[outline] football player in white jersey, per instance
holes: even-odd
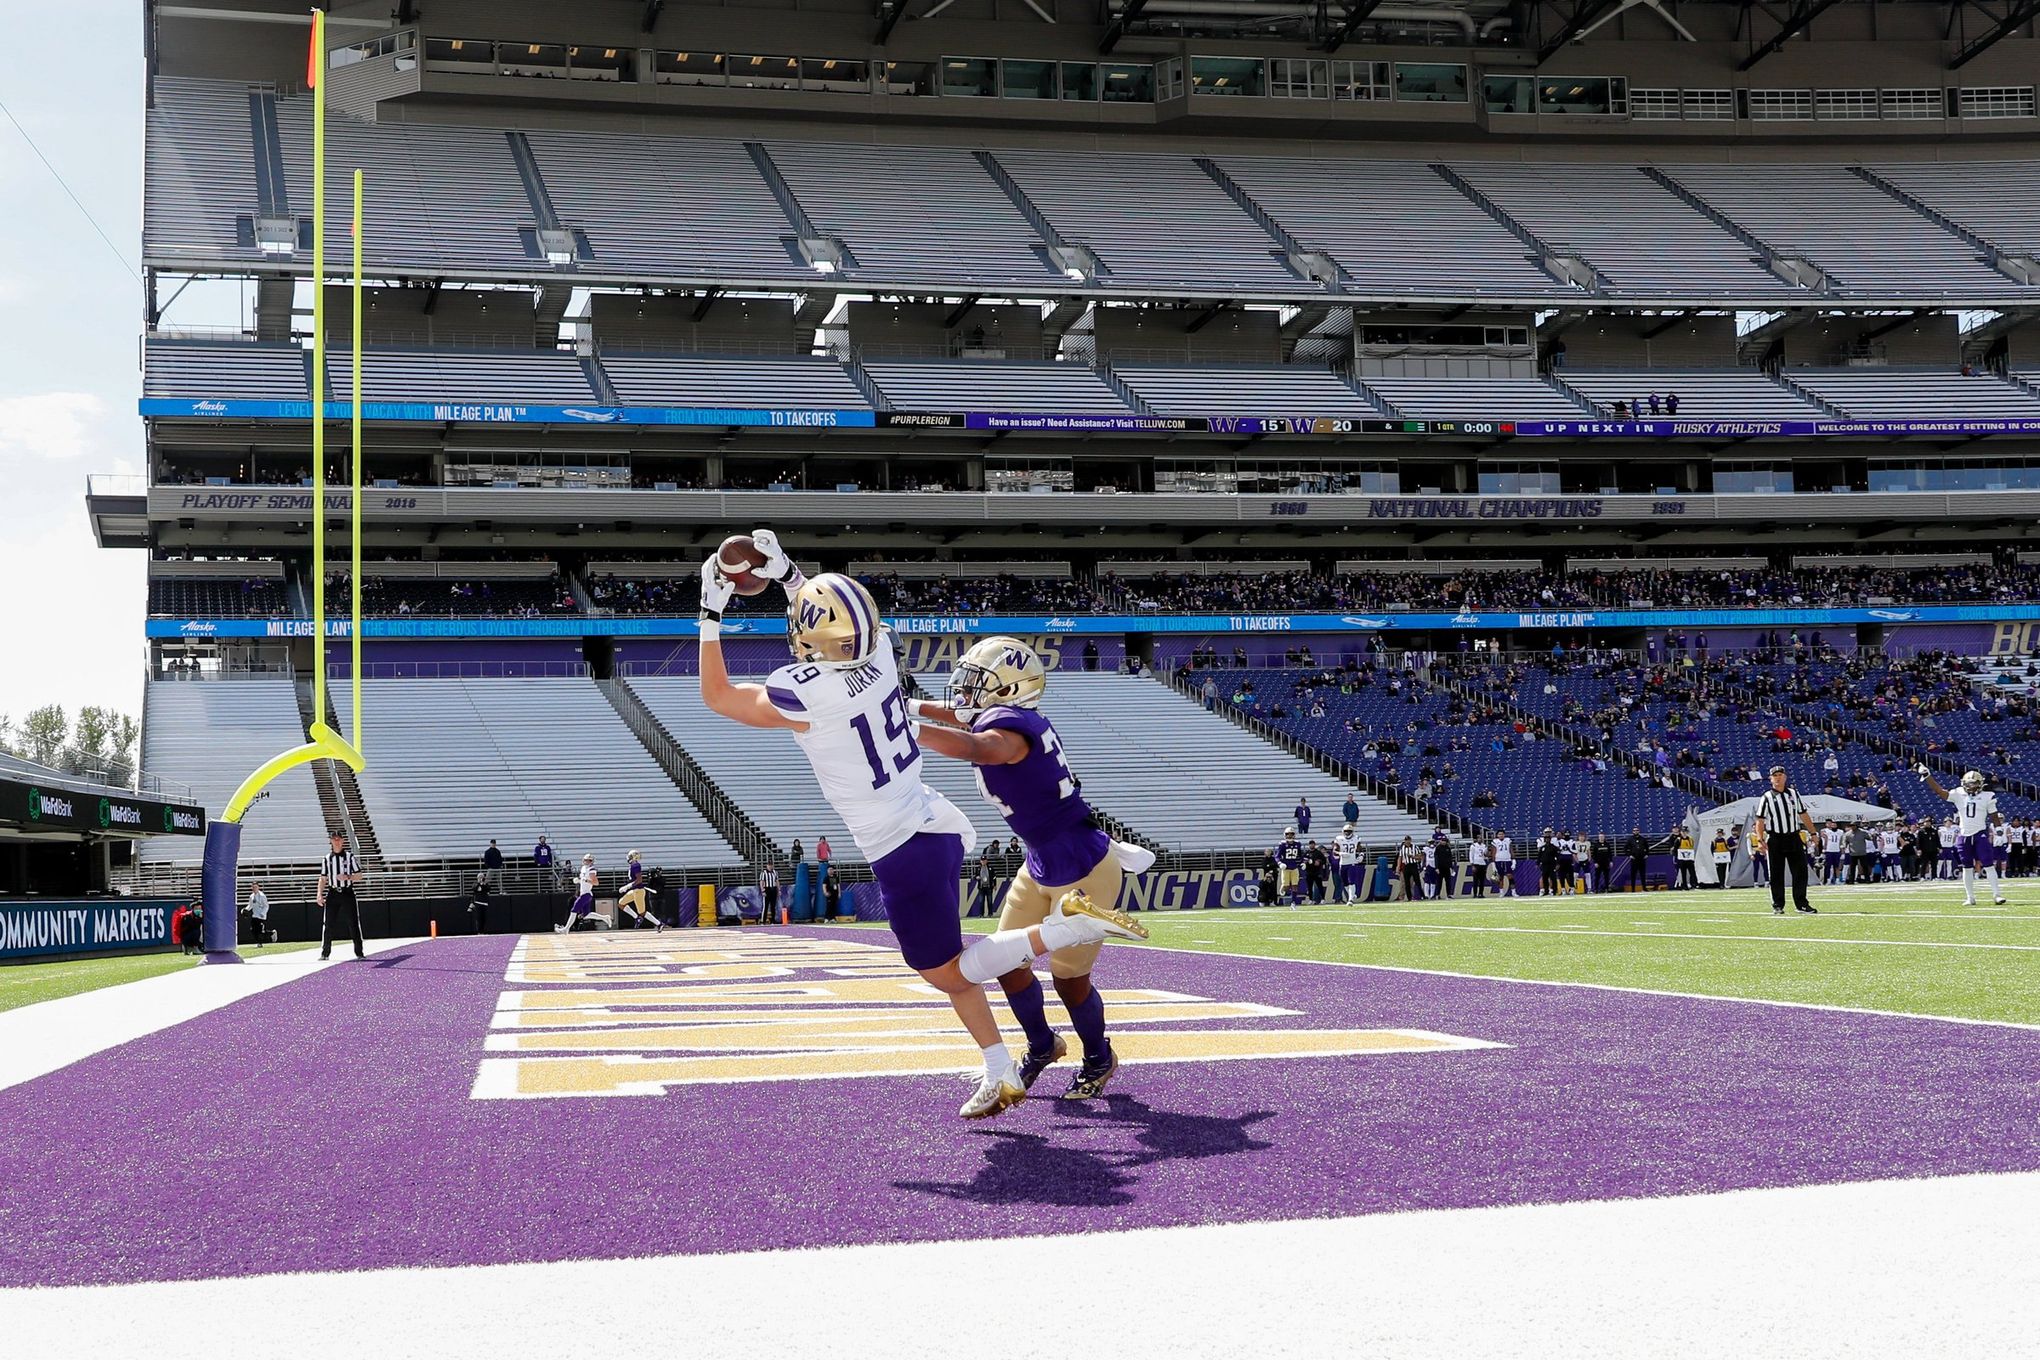
[[[984,1056],[984,1077],[959,1112],[966,1119],[990,1118],[1026,1098],[1026,1085],[998,1030],[983,984],[1045,954],[1117,935],[1135,939],[1142,933],[1108,904],[1100,906],[1073,892],[1057,901],[1045,920],[1031,928],[998,931],[964,948],[957,907],[962,864],[976,837],[965,814],[921,781],[921,757],[887,631],[867,590],[848,576],[830,573],[806,581],[768,529],[750,536],[766,560],[753,573],[781,583],[788,599],[788,642],[795,661],[774,671],[765,684],[731,682],[719,644],[723,614],[735,590],[712,553],[701,571],[700,686],[706,707],[745,726],[788,729],[807,756],[823,793],[844,821],[871,868],[904,961],[947,997]]]
[[[1975,906],[1975,871],[1978,866],[1985,869],[1995,904],[2004,905],[2008,900],[2002,894],[1996,857],[1991,842],[1991,828],[1997,819],[1995,794],[1985,789],[1982,773],[1973,770],[1965,773],[1957,790],[1950,792],[1937,782],[1927,766],[1920,765],[1918,771],[1934,794],[1951,802],[1955,808],[1957,842],[1962,858],[1962,875],[1965,892],[1964,906]]]
[[[1336,864],[1334,888],[1335,898],[1351,903],[1358,901],[1364,878],[1364,851],[1352,822],[1344,823],[1343,830],[1331,839],[1331,852]]]

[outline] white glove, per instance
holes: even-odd
[[[804,575],[785,553],[774,531],[767,529],[755,529],[751,535],[754,544],[766,557],[765,562],[753,570],[753,574],[769,580],[780,581],[790,597],[804,582]]]
[[[910,715],[918,719],[930,721],[940,721],[931,710],[949,707],[931,701],[919,699],[909,699],[907,703]],[[957,723],[966,728],[973,726],[976,719],[984,710],[973,708],[949,708]]]
[[[719,570],[716,557],[712,555],[703,561],[701,572],[701,617],[720,623],[724,611],[734,593],[734,584]]]
[[[1916,773],[1923,777],[1930,775],[1930,768],[1924,764],[1921,764],[1916,767]]]

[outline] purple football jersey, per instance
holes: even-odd
[[[1013,764],[976,766],[980,790],[1027,847],[1027,871],[1037,882],[1050,887],[1078,882],[1101,862],[1110,849],[1110,837],[1090,823],[1090,811],[1065,760],[1058,735],[1049,719],[1035,711],[1012,707],[995,707],[980,714],[974,724],[974,731],[1010,730],[1028,740],[1028,754]]]

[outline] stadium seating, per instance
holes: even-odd
[[[1113,373],[1157,415],[1205,416],[1213,414],[1304,417],[1324,416],[1379,417],[1384,412],[1337,374],[1327,369],[1304,366],[1207,366],[1195,368],[1156,368],[1121,364],[1113,366]]]
[[[1390,693],[1387,675],[1349,695],[1334,684],[1314,683],[1315,671],[1227,671],[1219,679],[1234,688],[1251,681],[1256,695],[1245,711],[1334,758],[1384,777],[1392,767],[1405,790],[1416,793],[1426,770],[1439,777],[1429,805],[1482,825],[1530,836],[1546,826],[1590,834],[1625,834],[1638,825],[1658,833],[1683,814],[1692,796],[1632,776],[1619,765],[1598,769],[1575,753],[1573,743],[1560,739],[1529,740],[1511,721],[1470,722],[1465,701],[1404,676],[1402,693]],[[1403,744],[1399,753],[1367,755],[1367,746],[1389,736]],[[1492,791],[1497,799],[1493,808],[1474,807],[1474,797]],[[1305,687],[1324,711],[1313,717]],[[1279,701],[1286,716],[1273,716]],[[1346,730],[1349,719],[1361,730]],[[1465,749],[1451,749],[1456,738]]]
[[[1105,287],[1139,288],[1176,284],[1243,292],[1296,292],[1313,286],[1286,266],[1281,246],[1188,157],[1115,155],[1083,152],[1000,150],[995,157],[1064,240],[1088,247],[1105,266],[1098,282]]]
[[[1788,295],[1798,291],[1765,268],[1749,246],[1635,167],[1617,164],[1456,164],[1453,169],[1551,247],[1577,250],[1607,278],[1611,293],[1641,296],[1703,292]]]
[[[151,680],[145,684],[140,768],[187,785],[215,819],[245,778],[266,760],[306,740],[294,682],[286,677],[253,677],[189,681]],[[326,825],[312,771],[300,765],[277,778],[243,817],[242,865],[314,863],[327,852]],[[196,864],[202,859],[203,843],[193,837],[157,837],[139,841],[137,854],[144,864]]]
[[[1362,374],[1358,381],[1396,415],[1416,419],[1579,419],[1591,413],[1555,387],[1535,377],[1480,377],[1458,378],[1409,377]]]
[[[1308,161],[1220,156],[1218,166],[1303,247],[1327,252],[1347,278],[1349,290],[1368,294],[1415,295],[1438,292],[1528,296],[1577,294],[1538,267],[1529,247],[1424,163],[1389,161]],[[1422,250],[1409,249],[1412,242],[1425,243]]]
[[[329,264],[338,265],[350,209],[348,168],[366,168],[364,257],[368,265],[474,272],[489,271],[529,274],[545,264],[524,235],[534,227],[535,213],[522,183],[505,131],[434,124],[368,123],[329,111],[327,127],[328,210],[338,225],[328,242]],[[275,101],[283,164],[291,206],[308,219],[313,201],[310,97],[300,95]]]
[[[1325,839],[1338,830],[1338,809],[1351,789],[1342,781],[1214,713],[1155,679],[1114,674],[1056,672],[1043,708],[1055,721],[1089,800],[1160,846],[1171,849],[1266,849],[1278,839],[1300,796],[1308,798],[1316,814],[1310,838]],[[1430,835],[1430,823],[1363,793],[1358,833],[1369,846],[1396,843],[1405,835]]]
[[[640,850],[647,866],[696,869],[739,863],[737,853],[712,829],[631,733],[596,686],[586,679],[369,679],[363,690],[363,746],[370,759],[357,778],[383,854],[389,860],[452,858],[477,860],[492,837],[510,857],[525,854],[541,833],[548,836],[564,866],[592,851],[608,882],[631,849]],[[334,706],[344,710],[351,702],[351,686],[340,680],[332,688]]]
[[[1092,369],[1077,363],[976,360],[872,360],[862,366],[893,408],[909,410],[962,410],[1061,413],[1126,413],[1131,409],[1123,398]]]
[[[231,579],[158,577],[149,581],[148,609],[151,615],[188,618],[278,617],[292,610],[282,579]]]
[[[1943,369],[1866,368],[1786,369],[1782,376],[1851,417],[1859,419],[1977,420],[2040,418],[2040,397],[1988,374],[1963,375]]]
[[[741,142],[606,133],[533,130],[525,135],[556,212],[565,226],[585,231],[593,255],[582,264],[588,269],[658,277],[681,275],[811,279],[814,273],[787,245],[795,230]]]
[[[1919,162],[1869,166],[1876,175],[2004,251],[2040,252],[2040,200],[2035,197],[2033,168],[2027,163],[1996,161]]]
[[[801,356],[694,356],[604,353],[600,363],[619,399],[625,405],[751,408],[869,409],[870,402],[842,366],[831,359]]]
[[[472,401],[501,403],[592,404],[598,399],[577,356],[562,351],[505,349],[483,350],[369,348],[362,355],[363,401],[400,402]],[[333,400],[343,399],[351,390],[352,356],[342,351],[328,356],[328,376]]]
[[[783,853],[798,839],[811,857],[818,836],[829,838],[833,857],[849,864],[863,859],[844,823],[824,798],[803,752],[787,733],[743,728],[709,711],[701,701],[697,679],[660,677],[632,679],[628,682],[667,731],[697,761],[712,780],[757,823]],[[995,836],[1003,840],[1010,833],[976,787],[974,766],[924,753],[920,778],[950,799],[971,819],[981,846]]]
[[[253,213],[258,205],[251,126],[250,92],[245,85],[159,76],[154,80],[154,100],[147,114],[143,237],[145,253],[153,257],[205,261],[258,261],[262,255],[252,235],[242,236],[235,215]]]
[[[1555,375],[1571,388],[1592,400],[1604,414],[1611,413],[1615,400],[1634,403],[1656,395],[1678,394],[1680,418],[1711,420],[1811,419],[1827,415],[1820,407],[1754,369],[1732,370],[1680,369],[1583,370],[1566,368]]]
[[[1671,167],[1675,180],[1779,252],[1805,254],[1844,294],[1930,296],[1976,291],[2011,292],[2019,287],[1979,258],[1977,250],[1957,236],[1841,167],[1793,165],[1693,165]]]
[[[951,278],[972,284],[1044,284],[1056,276],[1041,250],[1040,235],[969,152],[955,149],[773,143],[767,152],[816,228],[845,241],[855,258],[847,276],[861,280]]]
[[[145,341],[143,387],[144,397],[202,400],[308,401],[309,388],[309,353],[299,345],[240,341],[208,341],[155,337]]]

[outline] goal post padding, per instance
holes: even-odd
[[[202,943],[206,954],[234,955],[238,942],[238,906],[237,875],[242,829],[242,823],[212,819],[206,827],[201,884],[203,915]]]

